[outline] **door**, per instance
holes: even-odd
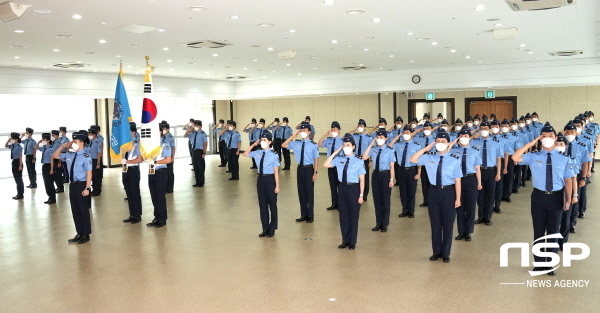
[[[497,119],[501,121],[505,119],[511,120],[514,116],[514,104],[512,100],[482,100],[478,101],[471,101],[470,106],[469,115],[474,117],[477,113],[480,117],[485,113],[489,118],[490,114],[495,114]]]

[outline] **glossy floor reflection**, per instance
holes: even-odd
[[[375,224],[372,199],[362,206],[357,247],[354,251],[336,249],[341,242],[337,211],[326,211],[330,203],[326,171],[321,170],[316,187],[316,215],[314,224],[294,223],[299,216],[294,168],[281,173],[281,192],[279,196],[279,229],[274,238],[258,238],[261,229],[255,192],[256,176],[248,159],[240,157],[241,181],[229,181],[216,156],[207,156],[207,182],[204,188],[194,188],[188,159],[177,159],[175,193],[168,195],[168,226],[158,229],[145,227],[153,218],[146,177],[142,176],[143,222],[135,225],[121,223],[128,215],[118,168],[106,170],[102,196],[94,198],[92,212],[93,239],[85,245],[68,244],[67,240],[75,234],[67,194],[60,194],[56,205],[44,205],[46,198],[43,188],[26,192],[24,201],[11,200],[15,187],[12,179],[1,179],[2,203],[0,212],[0,296],[4,312],[335,312],[461,311],[465,312],[488,311],[572,312],[597,310],[596,296],[600,290],[600,272],[594,259],[599,247],[600,226],[598,209],[600,177],[589,188],[588,213],[571,238],[571,242],[583,242],[591,247],[591,257],[583,261],[574,261],[572,267],[561,267],[555,277],[544,276],[534,279],[566,280],[581,279],[590,280],[588,288],[529,288],[525,285],[503,285],[499,283],[523,283],[533,278],[521,267],[518,252],[511,252],[509,268],[499,268],[499,247],[506,242],[531,242],[533,235],[529,205],[530,184],[509,203],[503,203],[501,214],[495,214],[492,226],[476,225],[473,242],[453,241],[451,263],[431,262],[430,228],[426,208],[417,208],[415,219],[399,218],[400,209],[398,187],[393,190],[391,224],[387,233],[370,231]],[[417,194],[417,204],[422,201],[419,190]]]

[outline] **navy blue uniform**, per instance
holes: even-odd
[[[361,156],[368,147],[371,141],[375,135],[373,134],[367,134],[365,132],[361,133],[354,133],[353,136],[356,146],[355,151],[357,156]],[[369,194],[370,189],[369,185],[370,181],[369,175],[365,175],[365,184],[363,194],[363,198],[366,202]],[[369,167],[369,160],[364,160],[365,167],[368,173]]]
[[[338,204],[338,190],[339,182],[337,178],[337,173],[335,168],[328,168],[328,176],[330,189],[332,206],[331,207],[332,209],[337,208]],[[321,147],[325,147],[327,150],[327,158],[334,152],[342,146],[343,141],[343,137],[329,137],[322,141]]]
[[[36,143],[34,139],[29,138],[22,141],[23,148],[23,152],[25,156],[25,163],[27,170],[30,183],[29,188],[37,188],[37,176],[35,160],[34,155]]]
[[[153,174],[149,173],[148,178],[148,183],[152,201],[154,208],[154,220],[166,225],[167,215],[167,204],[165,195],[167,183],[168,181],[167,168],[166,164],[155,164],[155,173]],[[167,157],[171,156],[171,147],[167,144],[163,144],[161,154],[156,160],[161,160]]]
[[[264,232],[272,232],[278,229],[277,198],[277,193],[275,193],[276,183],[274,174],[280,165],[279,158],[276,152],[270,149],[268,150],[259,150],[250,152],[249,156],[253,158],[258,165],[257,191],[262,228]]]
[[[457,214],[457,226],[459,235],[468,235],[474,232],[475,213],[478,195],[479,194],[477,177],[476,176],[476,168],[482,164],[479,148],[472,146],[457,146],[451,150],[451,153],[460,157],[462,178],[461,179],[461,206],[456,210]]]
[[[130,216],[135,217],[141,217],[142,213],[142,202],[140,192],[140,172],[139,163],[135,164],[127,164],[126,168],[127,170],[122,175],[122,182],[124,186],[128,200],[128,204]],[[140,145],[139,141],[135,140],[131,142],[133,146],[131,151],[125,153],[124,158],[126,160],[133,160],[140,156]]]
[[[360,195],[360,175],[365,175],[366,171],[363,160],[357,156],[336,156],[330,164],[336,168],[338,174],[338,178],[340,182],[338,200],[339,198],[339,212],[340,226],[343,242],[351,245],[355,245],[357,241],[358,224],[359,220],[360,203],[358,203]]]
[[[431,184],[429,178],[426,167],[421,167],[421,183],[423,199],[423,206],[427,206],[428,202],[429,188]],[[429,136],[421,135],[416,137],[412,140],[415,140],[421,147],[423,149],[436,140],[435,136],[431,135]]]
[[[280,162],[283,154],[284,169],[289,170],[291,164],[290,153],[290,149],[281,147],[282,143],[286,141],[292,134],[292,128],[285,123],[283,123],[274,128],[273,132],[274,136],[274,141],[275,151],[279,154]],[[276,149],[280,148],[281,152]]]
[[[478,204],[478,221],[474,222],[476,223],[486,222],[487,226],[491,224],[492,213],[495,205],[496,182],[495,178],[497,173],[497,158],[502,158],[503,154],[502,143],[497,139],[490,137],[486,138],[480,137],[471,140],[471,145],[479,149],[481,156],[482,163],[480,168],[481,172],[482,188],[479,192],[477,204]]]
[[[371,182],[372,182],[373,200],[375,208],[376,222],[378,227],[386,227],[389,225],[391,188],[389,187],[390,179],[392,179],[390,172],[390,163],[396,163],[396,158],[394,153],[394,149],[384,145],[383,147],[376,146],[371,148],[369,156],[370,156],[373,166],[373,170]]]
[[[306,138],[307,139],[291,141],[288,145],[288,149],[293,150],[295,158],[298,163],[297,174],[297,184],[300,206],[301,217],[307,219],[314,219],[314,183],[312,179],[315,171],[314,166],[315,158],[316,160],[319,156],[318,148],[316,143],[310,139]]]
[[[188,134],[188,137],[192,144],[192,156],[193,154],[192,162],[196,181],[196,185],[203,186],[205,182],[205,162],[204,155],[206,151],[204,151],[204,143],[207,142],[207,138],[206,133],[202,130],[197,131],[193,131]],[[172,145],[166,142],[169,146],[169,151],[172,155]]]
[[[17,197],[22,197],[24,193],[24,185],[22,177],[22,163],[20,157],[23,152],[23,149],[20,143],[15,142],[14,144],[10,145],[12,165],[12,173],[16,184],[17,190]],[[21,167],[21,170],[18,168]]]
[[[92,231],[89,211],[90,207],[90,195],[88,192],[88,196],[83,196],[82,193],[86,188],[87,176],[88,171],[92,171],[92,159],[83,149],[77,152],[69,152],[60,154],[60,158],[63,163],[63,165],[69,168],[70,181],[69,190],[69,196],[74,223],[76,228],[77,234],[82,235],[90,235]]]
[[[235,130],[225,132],[224,137],[228,151],[227,158],[229,171],[232,175],[231,179],[239,180],[239,161],[238,146],[241,142],[241,138],[240,134]]]
[[[423,148],[413,140],[409,141],[397,142],[394,146],[394,151],[398,166],[396,169],[398,171],[397,178],[400,191],[400,195],[402,207],[402,215],[414,216],[415,206],[415,200],[417,185],[417,181],[415,177],[418,171],[417,164],[410,162],[410,157]]]
[[[45,190],[49,198],[48,199],[49,202],[56,202],[56,191],[54,187],[54,179],[53,175],[50,175],[51,166],[50,162],[52,162],[52,156],[55,150],[51,146],[47,144],[42,147],[37,148],[42,154],[41,162],[42,164],[42,178],[43,176]]]
[[[175,137],[170,133],[168,133],[161,136],[161,140],[160,144],[162,145],[166,143],[169,144],[171,153],[172,161],[171,163],[167,164],[167,172],[168,176],[167,189],[166,193],[172,193],[174,189],[174,161],[175,155],[173,154],[175,150],[174,149],[176,146],[176,142]]]

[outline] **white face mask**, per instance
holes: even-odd
[[[553,149],[556,150],[562,153],[563,152],[565,152],[566,148],[566,147],[561,146],[557,146]]]
[[[423,132],[425,136],[427,136],[431,135],[431,132],[433,131],[429,130],[424,130]]]
[[[331,136],[333,137],[337,137],[339,133],[337,132],[331,132]]]
[[[474,125],[478,125],[481,123],[478,121],[474,121]]]
[[[505,133],[509,131],[509,128],[507,127],[502,127],[501,130],[504,134]]]
[[[533,123],[534,122],[537,122],[538,120],[538,118],[532,118]]]
[[[59,138],[56,136],[52,136],[52,140],[55,141]]]
[[[436,143],[435,146],[436,150],[439,151],[445,151],[447,149],[448,145],[445,143]]]
[[[343,147],[343,151],[345,155],[349,155],[353,154],[353,148],[351,147]]]
[[[23,137],[23,139],[28,139],[29,137],[29,135],[25,134]]]
[[[265,141],[261,141],[260,144],[262,149],[265,149],[269,147],[269,142]]]
[[[222,124],[218,124],[217,127],[218,128],[222,128],[223,125]]]
[[[514,131],[518,129],[518,125],[512,125],[510,126],[511,130],[513,130]]]
[[[89,135],[88,138],[89,140],[93,140],[95,138],[93,136]]]
[[[275,122],[274,121],[273,126],[277,126],[278,124],[279,123]]]
[[[555,142],[554,139],[550,138],[544,138],[541,140],[543,147],[548,148],[549,148],[553,146]]]
[[[360,134],[361,133],[364,131],[364,127],[358,127],[357,130]]]
[[[498,130],[500,129],[495,127],[491,129],[492,133],[495,134],[499,133],[500,130]]]
[[[414,129],[418,126],[415,124],[411,124],[411,128]]]
[[[528,125],[531,124],[531,120],[526,120],[526,124]]]
[[[489,131],[487,130],[483,130],[479,133],[481,133],[481,136],[486,137],[490,136],[489,135]]]
[[[46,145],[47,143],[43,141],[39,144],[39,147],[42,147]]]
[[[229,131],[232,131],[233,129],[232,125],[231,127],[230,125],[228,128]]]
[[[194,131],[196,131],[196,132],[200,130],[200,128],[196,126],[194,127]]]
[[[525,123],[520,123],[517,125],[521,128],[524,128],[525,127]]]
[[[447,131],[448,128],[446,127],[440,127],[441,130],[446,131]]]
[[[257,128],[261,129],[259,128],[263,128],[263,124],[259,124],[258,123]]]
[[[455,130],[458,131],[460,131],[462,128],[462,126],[455,126]]]
[[[595,119],[592,117],[590,117],[589,120],[591,122]]]
[[[383,125],[379,125],[378,128],[383,129],[386,127]]]
[[[575,141],[576,136],[574,135],[565,135],[565,139],[566,137],[567,141],[572,142],[574,139]]]
[[[257,125],[255,124],[250,124],[249,127],[254,127]]]
[[[582,131],[582,128],[580,127],[576,127],[576,130],[579,135]]]
[[[303,139],[308,137],[308,133],[306,132],[300,132],[300,135]]]
[[[280,126],[285,126],[288,124],[284,122],[283,123],[282,122]]]
[[[380,146],[386,143],[384,142],[387,140],[383,139],[376,139],[376,143],[379,147]]]
[[[403,134],[402,137],[404,140],[409,140],[411,137],[411,135],[407,134]]]
[[[396,127],[396,129],[400,129],[404,127],[403,126],[402,124],[397,124]]]
[[[467,123],[467,127],[471,128],[473,125],[473,123]]]
[[[167,134],[167,130],[163,130],[160,132],[164,135]]]
[[[80,146],[77,144],[76,143],[72,143],[71,148],[75,151],[79,150]]]
[[[13,139],[12,139],[10,141],[9,139],[8,145],[12,145],[17,141]]]
[[[460,138],[459,139],[459,143],[463,145],[468,145],[470,142],[470,138],[462,137]]]

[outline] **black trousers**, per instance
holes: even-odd
[[[82,235],[88,235],[92,233],[91,226],[90,213],[89,211],[90,195],[84,197],[81,193],[85,190],[86,184],[85,182],[72,182],[69,186],[69,196],[73,218],[77,234]]]
[[[355,245],[357,241],[358,226],[359,218],[360,205],[358,201],[360,193],[360,186],[358,183],[350,185],[342,183],[340,182],[338,199],[340,200],[339,205],[339,212],[340,226],[342,237],[342,242],[347,243],[351,245]]]
[[[63,179],[64,171],[63,167],[64,168],[66,167],[66,163],[61,162],[60,160],[54,159],[53,158],[54,166],[54,172],[53,176],[55,185],[58,190],[63,191],[64,191],[64,177]],[[61,167],[57,167],[60,163]]]
[[[414,166],[409,168],[402,167],[398,167],[398,181],[400,193],[400,197],[402,206],[402,213],[409,213],[414,214],[415,210],[415,201],[417,186],[418,181],[413,178],[417,173],[417,168],[418,167]]]
[[[231,148],[229,149],[228,150],[228,157],[227,155],[228,161],[228,166],[233,178],[235,179],[239,179],[239,155],[235,153],[239,150],[236,148]]]
[[[32,155],[26,155],[25,160],[28,176],[30,183],[30,185],[35,186],[37,185],[37,176],[35,160]]]
[[[23,171],[18,169],[21,164],[19,159],[13,159],[12,162],[12,173],[16,184],[17,190],[17,195],[21,195],[21,197],[24,193],[24,185],[23,181],[22,174]]]
[[[574,227],[576,226],[579,212],[579,202],[581,201],[579,197],[578,198],[578,202],[572,205],[569,211],[570,213],[570,227]],[[581,174],[578,174],[576,177],[577,184],[582,178]],[[577,192],[581,197],[582,187],[578,187]]]
[[[257,179],[257,191],[260,213],[260,217],[263,231],[272,231],[278,229],[277,200],[277,195],[275,191],[276,184],[274,175],[259,175]]]
[[[167,219],[167,206],[165,193],[166,189],[167,179],[167,168],[160,168],[155,171],[156,174],[148,175],[148,183],[150,191],[152,201],[154,208],[154,212],[155,220],[165,223]]]
[[[102,171],[102,165],[98,163],[102,161],[97,159],[92,159],[92,184],[93,192],[99,194],[102,192],[102,182],[103,178]],[[96,168],[98,164],[101,168]]]
[[[484,220],[491,220],[492,216],[493,209],[495,204],[495,193],[496,183],[495,179],[496,173],[496,168],[489,168],[487,169],[481,169],[482,190],[479,191],[477,203],[478,207],[478,218]]]
[[[169,192],[173,192],[174,188],[174,162],[170,162],[172,163],[167,164],[167,176],[168,178],[167,183],[167,187],[166,191]]]
[[[204,150],[200,149],[196,149],[194,150],[193,151],[193,157],[192,161],[195,175],[196,184],[199,185],[204,185],[205,181],[205,160],[203,157]],[[173,189],[169,189],[167,190],[171,190]]]
[[[369,164],[370,164],[370,160],[366,160],[364,161],[366,173],[364,177],[364,185],[363,198],[366,202],[367,197],[369,194],[370,181],[369,177],[370,177],[369,173],[370,169]]]
[[[300,206],[301,217],[310,218],[314,218],[314,183],[312,180],[314,173],[314,168],[311,164],[311,166],[298,166],[297,171],[297,186],[299,198]]]
[[[192,143],[188,141],[188,149],[190,157],[193,158],[193,148]]]
[[[456,210],[457,216],[457,222],[458,234],[470,234],[474,232],[474,226],[476,205],[479,192],[477,188],[478,186],[477,179],[475,175],[463,177],[461,180],[461,206]]]
[[[521,183],[524,184],[525,184],[527,180],[528,174],[530,172],[529,167],[528,165],[523,165],[521,175]]]
[[[423,203],[428,204],[428,200],[429,190],[431,185],[428,177],[426,167],[422,165],[421,170],[421,176],[420,174],[423,199]]]
[[[560,231],[560,227],[564,202],[564,196],[562,192],[557,194],[547,195],[534,189],[531,195],[531,211],[534,233],[534,241],[543,236],[557,233]],[[549,258],[534,256],[535,262],[544,262],[549,261]],[[556,239],[547,239],[546,242],[557,242]],[[557,252],[554,248],[544,250],[546,251]]]
[[[62,166],[61,169],[57,169],[55,164],[55,170],[61,170],[62,168],[62,174],[63,182],[65,183],[69,183],[70,181],[69,168],[68,170],[67,166]],[[62,186],[61,187],[62,189]]]
[[[253,157],[252,159],[252,164],[253,164],[252,168],[258,168],[255,160],[254,159]],[[259,146],[255,146],[250,150],[252,151],[256,151],[260,148]],[[257,141],[251,141],[249,142],[250,146],[251,146]]]
[[[375,208],[376,222],[376,226],[388,226],[390,217],[390,204],[391,192],[392,188],[389,187],[390,179],[390,171],[383,172],[374,170],[372,174],[372,196]]]
[[[513,186],[514,178],[513,180],[515,168],[514,161],[511,160],[512,154],[509,158],[507,169],[507,174],[503,174],[502,179],[503,184],[502,191],[502,197],[507,198],[505,199],[510,200],[512,194]]]
[[[502,174],[504,171],[505,166],[504,165],[504,160],[502,157],[501,162],[501,169],[500,174],[501,172],[500,178],[501,178],[498,182],[497,180],[495,186],[494,203],[494,207],[496,208],[500,208],[503,195],[503,188],[504,184],[503,179],[504,175]]]
[[[337,173],[337,169],[335,167],[333,168],[328,168],[328,176],[330,189],[332,206],[338,206],[338,190],[339,182]]]
[[[442,189],[435,186],[430,186],[429,191],[429,195],[428,210],[430,218],[432,245],[433,254],[437,255],[450,256],[454,222],[456,215],[456,210],[454,206],[456,198],[456,193],[455,188],[446,188]]]
[[[282,139],[280,138],[274,138],[273,144],[273,148],[276,153],[278,154],[279,160],[281,163],[282,157],[281,159],[282,153]]]
[[[224,140],[219,140],[218,146],[221,163],[221,164],[223,167],[227,165],[227,149],[226,144]]]
[[[578,207],[578,211],[581,213],[585,213],[587,209],[587,182],[585,186],[580,188],[579,194]]]
[[[513,190],[519,190],[521,185],[521,178],[523,170],[522,167],[527,165],[516,165],[514,166],[513,185]]]
[[[42,175],[44,183],[45,190],[49,200],[55,201],[56,199],[56,191],[54,187],[54,179],[53,175],[50,175],[50,170],[51,166],[50,162],[42,165]]]
[[[122,181],[125,188],[126,194],[128,199],[128,203],[130,216],[141,217],[142,213],[142,202],[140,192],[140,170],[139,166],[128,166],[127,172],[122,174]]]
[[[284,168],[286,169],[290,169],[291,162],[290,155],[290,150],[286,148],[282,148],[282,152],[284,163]]]

